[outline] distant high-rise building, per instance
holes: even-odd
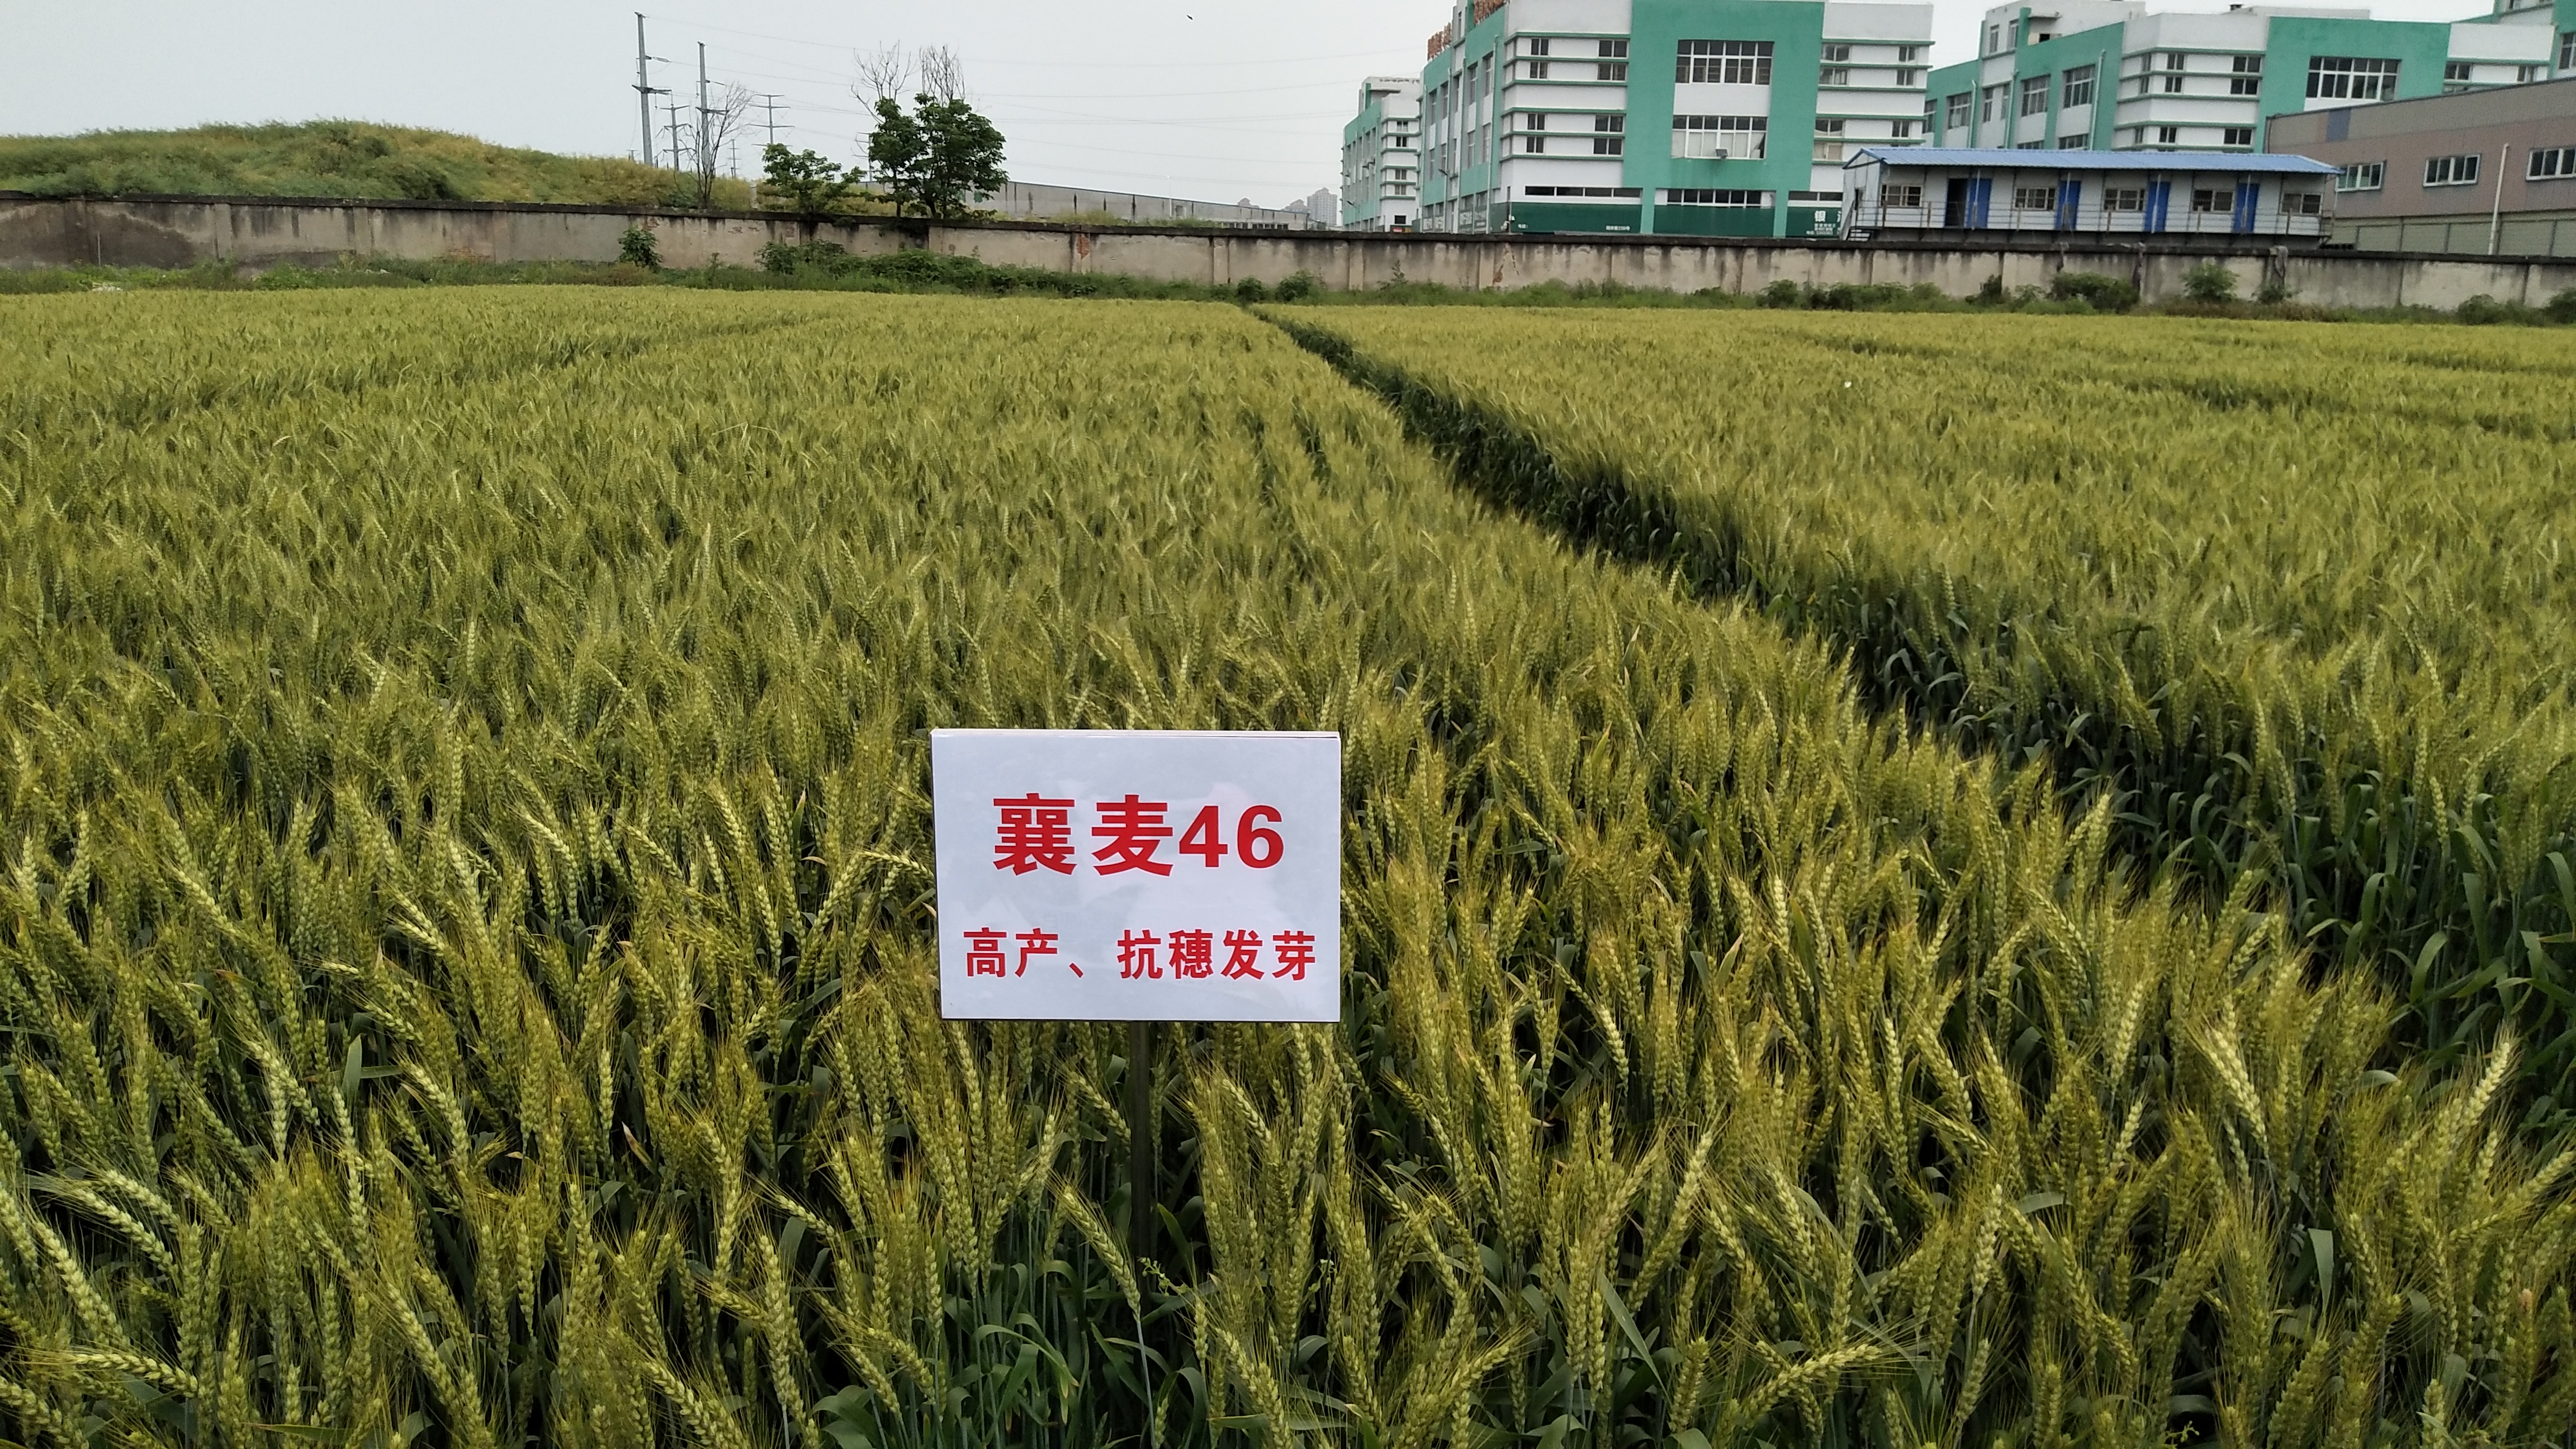
[[[1423,85],[1419,77],[1380,76],[1369,78],[1361,87],[1358,114],[1345,126],[1339,222],[1344,227],[1373,230],[1405,229],[1418,214],[1420,120]]]

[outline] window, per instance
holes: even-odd
[[[2132,213],[2143,211],[2145,192],[2143,188],[2109,187],[2104,192],[2104,204],[2107,211],[2115,213],[2127,212]]]
[[[1596,67],[1596,79],[1605,82],[1623,82],[1627,79],[1628,65],[1624,62],[1601,62]]]
[[[2451,61],[2445,63],[2444,78],[2446,85],[2464,85],[2472,81],[2473,69],[2472,63],[2461,61]]]
[[[2423,185],[2429,188],[2433,187],[2474,184],[2479,178],[2480,157],[2477,153],[2429,158],[2425,164]]]
[[[2565,179],[2576,177],[2576,147],[2536,149],[2528,157],[2527,178],[2532,180]]]
[[[1917,123],[1910,119],[1891,121],[1890,132],[1891,139],[1900,140],[1912,140],[1918,138]]]
[[[2060,150],[2083,150],[2089,148],[2089,138],[2081,134],[2061,136],[2058,145]]]
[[[1747,208],[1760,208],[1768,205],[1765,191],[1756,190],[1686,188],[1675,188],[1664,192],[1669,205]]]
[[[1618,156],[1624,154],[1624,115],[1596,115],[1594,119],[1594,132],[1593,153],[1597,156]]]
[[[2376,101],[2395,98],[2399,64],[2398,60],[2343,57],[2313,57],[2310,62],[2307,93],[2310,99],[2347,99],[2361,101]]]
[[[1832,87],[1848,86],[1850,82],[1850,68],[1829,66],[1819,69],[1819,86]]]
[[[1534,37],[1523,40],[1523,53],[1530,56],[1545,57],[1551,53],[1551,37]]]
[[[1839,191],[1791,191],[1788,198],[1793,204],[1801,202],[1839,204],[1844,200],[1844,194]]]
[[[2162,68],[2167,71],[2178,72],[2185,70],[2186,66],[2186,58],[2184,54],[2179,52],[2168,52],[2163,54],[2162,59],[2163,63]]]
[[[1925,80],[1925,72],[1918,69],[1901,69],[1895,72],[1895,84],[1901,88],[1910,88],[1923,84]]]
[[[1973,93],[1959,93],[1947,97],[1946,129],[1960,129],[1969,125],[1973,99]]]
[[[2343,192],[2376,191],[2383,189],[2385,162],[2347,164],[2340,171],[2337,182],[2337,189]]]
[[[2154,128],[2156,135],[2156,143],[2160,145],[2175,145],[2179,143],[2179,128],[2174,126],[2164,126]]]
[[[2060,104],[2063,109],[2093,104],[2095,90],[2096,66],[2083,66],[2070,69],[2064,72]]]
[[[2258,55],[2239,55],[2232,58],[2231,66],[2230,95],[2235,96],[2259,96],[2264,56]]]
[[[2191,209],[2194,213],[2229,213],[2233,211],[2235,202],[2235,192],[2231,189],[2202,189],[2193,191]]]
[[[2020,83],[2018,114],[2023,117],[2027,117],[2046,114],[2047,108],[2049,84],[2046,76],[2025,77]]]
[[[1687,40],[1680,42],[1676,83],[1770,84],[1774,46],[1772,42]]]
[[[1880,192],[1879,205],[1889,208],[1918,208],[1923,205],[1923,188],[1919,185],[1883,185]]]
[[[1629,41],[1625,39],[1606,39],[1599,42],[1599,56],[1604,59],[1625,60],[1629,55]]]
[[[2556,65],[2560,73],[2576,72],[2576,31],[2561,33]]]
[[[2229,127],[2222,130],[2222,145],[2230,147],[2249,147],[2253,145],[2254,127]]]
[[[2164,74],[2161,78],[2161,92],[2168,94],[2181,94],[2185,88],[2185,75],[2178,71],[2173,71]]]
[[[2056,193],[2051,187],[2015,187],[2013,204],[2016,209],[2028,211],[2044,211],[2056,209]]]
[[[1526,78],[1533,80],[1547,80],[1550,76],[1550,62],[1543,60],[1532,60],[1524,63],[1524,71]]]
[[[1837,162],[1843,160],[1846,123],[1843,119],[1818,119],[1815,123],[1816,138],[1812,160],[1819,162]]]
[[[2536,82],[2545,78],[2546,67],[2542,65],[2522,65],[2517,68],[2516,77],[2516,84],[2527,84]]]
[[[2000,85],[1983,88],[1981,94],[1980,121],[1993,121],[2002,107],[2007,88]]]
[[[2323,197],[2319,192],[2285,192],[2282,201],[2283,213],[2293,216],[2318,216],[2322,214]]]
[[[2017,143],[2015,149],[2032,150],[2038,150],[2045,149],[2047,143],[2043,140],[2035,139]]]
[[[1821,59],[1826,63],[1849,63],[1852,58],[1852,46],[1848,44],[1828,44],[1823,47]]]
[[[2001,50],[2001,27],[1989,25],[1986,31],[1985,54],[1993,54]]]
[[[1921,60],[1927,47],[1918,45],[1899,46],[1897,58],[1900,64],[1910,64]]]
[[[1716,159],[1763,159],[1768,118],[1760,116],[1700,116],[1675,116],[1673,156],[1681,158]]]

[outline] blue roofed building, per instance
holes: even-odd
[[[2299,156],[2200,152],[2122,152],[2007,148],[1869,147],[1846,164],[1844,235],[1853,239],[1919,236],[1964,239],[1970,233],[2081,236],[2270,238],[2315,246],[2331,231],[2337,167]]]

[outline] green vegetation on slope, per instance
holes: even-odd
[[[2107,863],[2108,809],[2061,819],[2038,772],[1970,760],[1865,713],[1835,654],[1480,510],[1370,401],[1241,311],[1216,306],[565,291],[28,298],[0,306],[0,1051],[0,1409],[21,1442],[330,1442],[1072,1446],[1142,1442],[1141,1316],[1164,1445],[2037,1445],[2538,1443],[2576,1419],[2570,1158],[2538,1169],[2496,1111],[2511,1057],[2432,1073],[2389,1050],[2390,997],[2367,972],[2309,973],[2278,916],[2136,898]],[[1126,1062],[1118,1028],[937,1021],[925,726],[1332,727],[1346,736],[1349,987],[1340,1028],[1174,1030],[1154,1063]],[[1124,1079],[1142,1065],[1155,1087],[1156,1247],[1140,1272],[1121,1253]]]
[[[628,159],[574,156],[498,146],[453,133],[333,119],[300,124],[218,125],[171,132],[107,131],[68,137],[0,137],[0,189],[47,195],[216,195],[485,201],[625,206],[693,205],[694,182]],[[717,184],[720,208],[748,207],[750,187],[724,178]]]
[[[2506,1018],[2525,1023],[2541,1111],[2565,1113],[2576,1056],[2576,539],[2566,499],[2576,456],[2576,340],[2535,330],[2459,333],[2152,320],[1951,318],[1939,323],[1772,314],[1497,317],[1424,310],[1301,316],[1305,336],[1384,392],[1487,488],[1591,540],[1684,563],[1705,588],[1751,594],[1772,615],[1850,649],[1874,699],[2009,761],[2054,757],[2069,798],[2116,793],[2122,854],[2224,898],[2247,871],[2270,878],[2298,939],[2331,958],[2378,968],[2409,989],[2409,1035],[2445,1057],[2474,1050]]]

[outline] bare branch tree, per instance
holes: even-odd
[[[902,102],[912,69],[910,60],[900,43],[889,43],[877,50],[854,52],[854,60],[858,77],[852,88],[854,97],[872,106],[876,101],[892,99]]]
[[[954,102],[964,98],[965,80],[962,58],[946,46],[929,46],[918,52],[917,62],[923,91],[942,103]]]
[[[695,161],[698,207],[703,210],[712,208],[719,161],[729,142],[736,138],[753,106],[754,94],[742,85],[728,85],[704,110],[697,131]]]

